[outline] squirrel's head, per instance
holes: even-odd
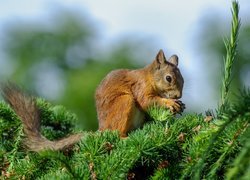
[[[166,98],[177,99],[181,98],[184,81],[180,71],[177,66],[178,66],[178,58],[176,55],[172,55],[168,60],[165,57],[164,53],[161,49],[156,56],[155,60],[154,61],[151,65],[151,66],[153,73],[153,77],[154,87],[156,88],[156,92],[162,97]]]

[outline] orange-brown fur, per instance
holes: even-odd
[[[167,61],[162,50],[157,55],[153,63],[141,69],[133,70],[116,70],[109,73],[100,84],[96,92],[96,104],[99,122],[99,129],[101,130],[110,129],[119,131],[121,136],[127,136],[128,132],[143,125],[144,119],[141,120],[133,118],[137,112],[144,114],[151,105],[155,103],[159,105],[170,109],[174,112],[180,112],[184,109],[184,104],[176,99],[181,97],[183,85],[184,81],[177,66],[178,62],[177,56],[172,56],[173,63]],[[166,83],[164,77],[167,74],[172,76],[172,84]],[[140,121],[137,126],[133,125],[138,123],[134,121]],[[165,99],[166,93],[168,97]]]

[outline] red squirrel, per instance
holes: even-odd
[[[185,106],[179,99],[182,95],[184,80],[178,67],[178,58],[175,54],[167,60],[162,49],[157,54],[153,62],[145,67],[140,69],[132,70],[125,69],[115,70],[111,72],[105,77],[97,88],[95,97],[99,126],[99,130],[103,131],[107,129],[114,130],[118,130],[121,137],[127,137],[129,132],[142,126],[145,121],[145,115],[149,107],[155,104],[162,107],[168,108],[173,113],[180,113],[184,110]],[[26,137],[25,143],[29,150],[38,152],[39,151],[47,149],[56,150],[62,150],[74,144],[80,140],[82,136],[82,134],[71,135],[60,140],[55,141],[51,141],[42,136],[40,129],[40,124],[39,109],[36,104],[35,98],[26,95],[15,86],[8,84],[6,84],[1,87],[3,97],[7,103],[9,103],[21,120],[23,124]]]

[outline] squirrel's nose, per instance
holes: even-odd
[[[180,99],[182,96],[182,92],[181,91],[177,91],[179,92],[175,92],[173,95],[173,98],[176,99]]]

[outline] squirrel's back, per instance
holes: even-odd
[[[112,71],[106,75],[106,76],[101,82],[97,88],[96,91],[96,99],[97,101],[102,99],[104,93],[105,94],[109,94],[109,95],[113,94],[117,94],[117,91],[122,91],[126,92],[130,86],[130,85],[132,82],[130,75],[129,77],[129,72],[132,70],[124,69],[119,69],[121,70],[116,70]]]

